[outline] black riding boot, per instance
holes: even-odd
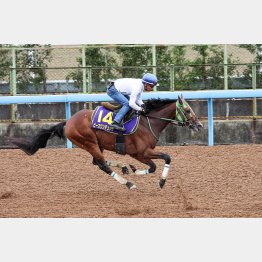
[[[118,123],[114,121],[113,122],[111,125],[113,128],[114,126],[114,129],[122,131],[125,131],[125,129],[121,123]]]

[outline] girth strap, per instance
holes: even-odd
[[[123,134],[123,132],[118,132],[120,133],[116,135],[116,153],[119,154],[125,155],[126,153],[125,144],[124,142],[125,138]]]

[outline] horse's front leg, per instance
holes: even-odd
[[[144,157],[152,159],[162,159],[166,162],[165,163],[159,183],[160,188],[164,188],[163,187],[165,184],[168,174],[170,166],[171,161],[171,157],[167,154],[160,152],[156,152],[152,149],[145,150]]]

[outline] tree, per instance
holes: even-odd
[[[193,66],[190,75],[191,80],[192,78],[192,89],[198,89],[202,84],[202,88],[207,89],[223,89],[224,85],[224,52],[220,45],[196,45],[192,47],[198,54],[198,57],[192,61]],[[228,75],[232,75],[237,66],[228,66]],[[237,60],[232,58],[232,55],[229,55],[227,60],[229,64],[233,64],[237,62]],[[229,87],[231,82],[229,78]]]
[[[255,55],[254,62],[255,63],[257,64],[261,64],[262,62],[262,44],[253,44],[255,45],[247,44],[240,44],[239,47],[248,50],[251,54]],[[244,80],[249,82],[251,88],[252,74],[252,65],[248,65],[243,72]],[[257,83],[262,83],[262,75],[261,66],[256,65],[256,77]]]
[[[117,53],[120,57],[120,61],[121,61],[119,66],[125,67],[123,68],[118,69],[119,75],[119,77],[136,78],[142,78],[143,74],[147,72],[148,71],[152,71],[152,47],[150,46],[138,46],[140,47],[133,45],[135,46],[131,46],[127,47],[123,46],[116,47],[116,51]]]
[[[180,46],[176,46],[172,47],[171,52],[172,60],[171,62],[174,66],[174,73],[175,77],[174,82],[175,88],[176,90],[189,88],[188,87],[191,82],[190,74],[190,70],[188,65],[189,61],[186,57],[186,46],[184,45],[178,45]]]
[[[185,60],[185,46],[178,46],[172,47],[165,45],[157,45],[156,48],[156,55],[157,67],[156,67],[158,82],[163,89],[167,86],[169,91],[170,83],[170,76],[171,70],[174,70],[176,76],[175,83],[179,89],[183,84],[185,80],[184,76],[182,76],[184,69],[180,67],[173,67],[172,64],[182,64]],[[152,46],[144,46],[140,47],[134,46],[135,47],[116,47],[117,52],[120,56],[122,61],[121,66],[132,66],[135,68],[124,68],[120,70],[121,73],[121,77],[129,77],[142,78],[143,74],[149,71],[153,72]]]
[[[18,92],[24,93],[28,92],[31,85],[33,88],[32,92],[37,93],[43,92],[47,92],[46,82],[47,78],[45,69],[47,66],[47,62],[50,62],[52,58],[51,54],[52,50],[50,45],[46,45],[42,46],[37,44],[27,44],[16,47],[16,61],[17,73],[16,71],[17,79],[17,86]]]
[[[0,45],[0,80],[6,80],[6,82],[9,78],[10,69],[11,63],[11,59],[10,50],[7,49],[6,46],[2,45]]]
[[[85,48],[85,54],[86,66],[91,66],[92,68],[92,83],[99,83],[103,81],[107,84],[109,80],[113,76],[112,69],[110,68],[100,68],[114,65],[115,61],[115,59],[106,49],[98,47],[89,47],[88,44]],[[82,68],[74,71],[67,75],[67,80],[72,79],[74,80],[75,86],[81,90],[83,86],[83,70]],[[77,60],[79,67],[82,67],[82,57],[78,57]],[[87,80],[88,78],[88,69],[86,74]],[[82,52],[81,48],[79,52]]]
[[[170,79],[171,69],[172,71],[173,67],[171,67],[172,62],[171,51],[169,47],[167,46],[162,45],[160,46],[156,46],[156,60],[157,65],[156,72],[160,88],[159,90],[163,89],[167,89],[164,87],[169,87],[167,88],[169,91],[170,85]]]

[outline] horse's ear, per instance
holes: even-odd
[[[181,99],[184,99],[182,92],[181,94]]]
[[[180,104],[181,104],[182,106],[183,102],[180,96],[178,94],[178,99]]]

